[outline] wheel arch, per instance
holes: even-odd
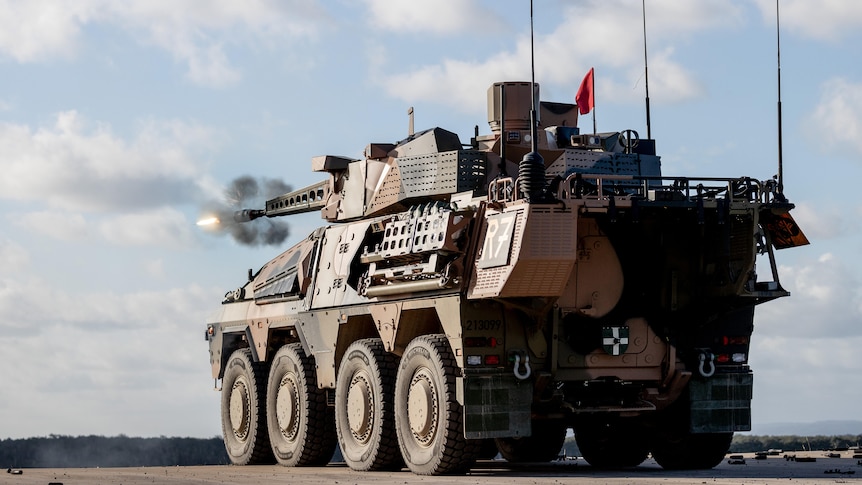
[[[374,320],[370,314],[362,314],[349,316],[346,323],[339,326],[335,348],[335,354],[336,372],[349,346],[358,340],[379,337]]]
[[[459,296],[445,296],[438,298],[429,298],[386,303],[371,306],[370,311],[374,326],[387,351],[401,356],[411,341],[422,335],[444,334],[448,339],[454,353],[460,357],[462,344],[461,301]],[[463,368],[463,363],[459,358],[458,365]]]
[[[417,336],[443,333],[443,326],[438,313],[433,306],[417,308],[404,308],[400,302],[386,305],[377,305],[371,313],[348,316],[346,323],[339,326],[334,350],[336,367],[340,364],[349,346],[359,340],[371,338],[379,338],[383,342],[385,350],[400,357],[410,342]]]
[[[392,340],[387,346],[388,350],[398,355],[402,355],[411,341],[417,337],[424,335],[438,334],[444,332],[442,323],[436,309],[432,307],[425,308],[407,309],[402,311],[400,322]]]
[[[248,327],[246,324],[243,330],[242,326],[226,328],[217,334],[221,344],[213,346],[215,355],[211,356],[211,362],[213,366],[213,377],[217,379],[223,379],[228,361],[234,351],[245,348],[250,348],[253,362],[257,362],[257,356],[253,346],[250,346],[247,340]]]

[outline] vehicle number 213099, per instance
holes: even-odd
[[[494,331],[502,329],[502,321],[499,319],[467,319],[464,324],[464,329],[470,331],[468,330],[481,331]]]

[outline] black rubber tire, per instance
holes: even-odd
[[[534,420],[531,424],[532,432],[531,436],[519,438],[499,438],[495,440],[498,449],[503,458],[510,462],[522,463],[527,462],[548,462],[558,458],[562,449],[566,437],[567,427],[563,422],[558,420]]]
[[[235,465],[272,464],[274,460],[266,428],[265,406],[266,398],[266,366],[261,363],[252,363],[250,349],[238,349],[232,353],[227,362],[222,382],[221,401],[221,418],[224,441],[229,460]]]
[[[394,392],[398,360],[396,356],[386,352],[381,339],[363,339],[355,342],[348,347],[341,362],[336,380],[335,399],[335,418],[338,440],[344,460],[351,469],[359,471],[401,469],[403,465],[395,429],[394,406]],[[365,406],[357,399],[366,401]]]
[[[463,433],[463,410],[456,398],[456,378],[457,364],[445,334],[417,336],[406,348],[398,368],[395,392],[395,420],[400,449],[405,463],[410,470],[419,475],[439,475],[465,472],[474,464],[480,449],[481,440],[465,440]]]
[[[722,462],[730,447],[733,436],[733,432],[702,434],[680,433],[660,433],[656,437],[652,445],[652,452],[654,460],[663,468],[669,470],[705,470],[713,468]]]
[[[336,445],[333,410],[327,404],[325,391],[318,388],[314,363],[312,358],[307,356],[299,342],[282,346],[272,359],[267,386],[267,427],[273,453],[278,463],[284,466],[319,466],[327,464],[333,455]]]
[[[649,456],[649,447],[643,427],[630,419],[620,419],[608,422],[598,421],[582,422],[577,424],[575,436],[578,447],[583,458],[593,467],[605,469],[615,469],[639,466]]]

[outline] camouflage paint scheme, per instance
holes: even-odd
[[[773,255],[773,238],[786,247],[807,243],[788,213],[792,208],[772,180],[663,177],[652,140],[637,140],[636,132],[581,134],[577,128],[577,105],[540,102],[538,149],[544,160],[548,198],[530,202],[517,188],[518,160],[530,151],[530,83],[497,83],[488,90],[490,135],[477,135],[465,146],[454,133],[438,128],[415,133],[395,144],[369,144],[361,161],[335,156],[314,157],[312,169],[330,174],[328,180],[269,201],[264,215],[271,217],[319,209],[327,224],[262,267],[243,286],[227,294],[218,312],[207,322],[213,379],[222,379],[229,356],[237,349],[249,348],[253,362],[266,364],[281,347],[298,342],[314,363],[317,387],[327,392],[332,405],[338,369],[349,345],[361,339],[380,339],[386,352],[400,358],[414,338],[444,334],[455,360],[457,401],[462,407],[465,439],[530,437],[537,423],[554,422],[578,431],[583,419],[598,416],[611,424],[622,418],[639,418],[645,428],[660,426],[650,419],[676,402],[684,404],[689,434],[749,431],[752,371],[747,364],[754,305],[789,294],[780,285]],[[768,258],[771,281],[760,281],[754,268],[758,252]]]

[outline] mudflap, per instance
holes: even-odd
[[[496,370],[492,372],[467,372],[464,378],[464,434],[467,439],[501,438],[506,437],[523,437],[531,435],[531,408],[533,393],[532,381],[526,380],[517,380],[509,373]]]
[[[690,409],[690,432],[695,433],[721,433],[751,430],[751,402],[753,390],[753,375],[750,371],[740,373],[717,373],[711,378],[704,380],[692,380],[689,385]]]

